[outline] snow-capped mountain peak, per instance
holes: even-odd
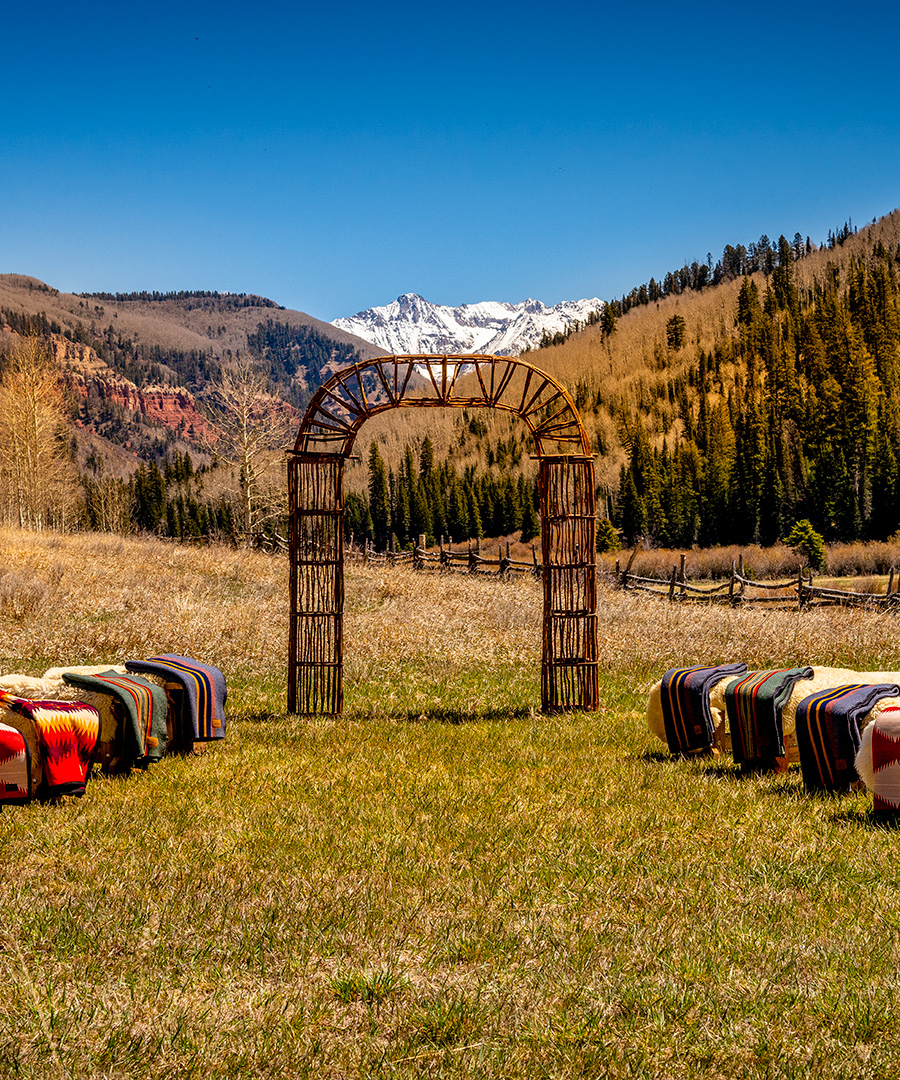
[[[518,304],[498,301],[488,301],[455,307],[433,304],[416,293],[405,293],[388,305],[370,308],[355,315],[334,320],[333,325],[358,336],[392,353],[492,353],[500,355],[515,355],[529,346],[537,346],[545,332],[554,333],[568,329],[576,321],[585,322],[591,312],[603,308],[598,298],[562,302],[550,307],[530,298]]]

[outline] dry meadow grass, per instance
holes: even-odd
[[[896,832],[874,825],[865,796],[807,799],[796,776],[740,778],[727,763],[675,762],[642,729],[645,685],[673,663],[741,658],[752,664],[811,662],[897,668],[894,619],[859,611],[749,612],[686,607],[604,592],[601,606],[602,708],[596,715],[546,718],[534,712],[539,698],[540,585],[353,568],[347,580],[347,716],[338,720],[285,717],[285,561],[256,553],[97,537],[33,537],[5,531],[0,536],[0,665],[38,675],[49,664],[113,660],[168,649],[219,663],[229,678],[229,737],[202,756],[166,759],[145,775],[92,781],[85,799],[61,806],[33,806],[0,812],[0,987],[0,1077],[729,1077],[886,1078],[900,1074]]]

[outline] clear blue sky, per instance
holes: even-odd
[[[900,206],[900,112],[897,99],[897,48],[900,6],[885,2],[846,4],[762,0],[754,4],[530,2],[215,4],[165,1],[150,4],[8,4],[3,19],[4,106],[0,115],[0,272],[28,273],[66,291],[205,289],[259,293],[328,321],[415,291],[438,303],[612,296],[730,244],[800,232],[818,242],[850,217],[857,226]]]

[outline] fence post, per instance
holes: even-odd
[[[798,611],[803,609],[804,604],[804,593],[803,570],[802,563],[798,569]]]
[[[686,554],[682,553],[680,557],[681,561],[680,574],[681,591],[680,598],[683,602],[687,597],[685,570],[686,558]]]
[[[889,582],[887,587],[886,596],[890,597],[893,589],[894,573],[894,568],[892,565],[890,572]]]
[[[746,576],[745,572],[743,552],[739,552],[739,573],[741,578],[745,578]]]

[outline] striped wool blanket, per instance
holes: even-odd
[[[774,764],[775,759],[785,756],[782,726],[782,709],[797,682],[814,677],[812,667],[786,669],[771,669],[747,672],[740,678],[733,680],[725,689],[725,705],[732,742],[733,759],[741,765],[762,764]]]
[[[880,699],[900,695],[900,688],[892,684],[860,684],[856,683],[821,691],[802,700],[797,709],[795,730],[804,785],[809,792],[833,792],[849,790],[852,783],[859,779],[854,760],[860,748],[861,740],[859,723]]]
[[[700,666],[683,669],[670,669],[663,677],[660,690],[660,701],[668,747],[672,753],[688,753],[710,748],[713,741],[715,726],[710,707],[709,691],[718,682],[731,675],[739,675],[746,671],[746,664],[710,666]]]
[[[164,690],[138,675],[107,670],[92,675],[75,672],[63,672],[63,678],[66,684],[82,690],[108,695],[118,702],[126,721],[122,746],[122,767],[141,767],[162,757],[166,748],[166,696]]]
[[[139,661],[126,661],[125,665],[129,672],[139,672],[159,676],[167,681],[179,683],[184,688],[195,741],[201,741],[224,738],[226,722],[224,705],[227,697],[226,682],[223,673],[219,669],[189,658],[169,653]]]
[[[20,803],[28,801],[31,796],[31,765],[28,745],[20,730],[0,722],[0,804],[9,803]]]
[[[0,690],[0,704],[5,705],[4,721],[22,732],[26,739],[36,746],[41,758],[42,772],[41,796],[83,795],[99,733],[100,717],[96,709],[81,702],[26,700]]]

